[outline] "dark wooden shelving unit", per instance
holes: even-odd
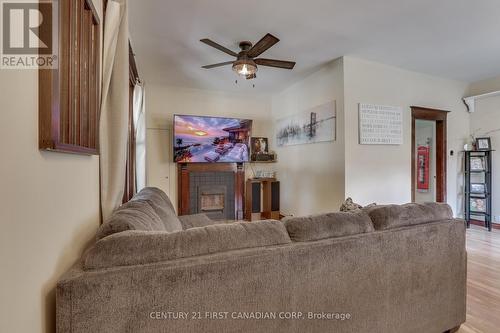
[[[485,226],[490,232],[492,229],[492,176],[491,172],[492,168],[492,160],[491,155],[494,150],[476,150],[474,151],[464,151],[465,157],[465,166],[464,170],[465,174],[464,190],[465,204],[465,219],[467,223],[467,227],[470,227],[471,221],[471,217],[483,217]],[[485,211],[480,211],[474,210],[471,206],[471,199],[482,199],[485,203]],[[479,157],[482,161],[482,169],[471,169],[471,159]],[[480,184],[484,185],[485,192],[473,192],[471,184]],[[481,177],[481,181],[474,181],[471,179]]]

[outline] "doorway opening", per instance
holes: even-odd
[[[446,143],[447,129],[447,117],[448,111],[412,106],[412,164],[411,168],[412,172],[412,202],[446,202],[446,193],[447,147]]]

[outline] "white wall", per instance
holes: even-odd
[[[55,332],[55,285],[60,276],[76,262],[89,240],[93,239],[99,223],[99,158],[93,157],[38,151],[38,73],[32,70],[0,70],[0,109],[2,113],[0,124],[1,159],[0,168],[0,281],[0,332]],[[101,0],[95,3],[101,14]]]
[[[448,156],[447,191],[448,201],[456,215],[460,215],[463,209],[462,188],[463,181],[461,152],[469,134],[469,115],[461,99],[466,95],[467,83],[448,80],[346,56],[344,62],[346,155],[345,159],[346,179],[346,196],[352,196],[354,200],[364,204],[372,202],[382,203],[402,203],[411,201],[411,115],[410,106],[420,106],[452,111],[448,116]],[[369,103],[404,107],[404,144],[395,146],[374,146],[358,144],[358,103]],[[450,150],[454,150],[454,156],[450,156]]]
[[[337,118],[337,138],[336,142],[330,142],[282,147],[276,150],[278,154],[278,177],[281,182],[281,209],[284,214],[303,215],[338,210],[344,198],[344,166],[343,95],[344,91],[343,82],[343,68],[342,59],[338,59],[328,64],[318,71],[274,96],[272,100],[272,117],[276,119],[306,111],[311,108],[333,100],[336,100]],[[273,134],[273,147],[274,145],[274,132]]]
[[[252,136],[270,137],[272,133],[271,112],[271,96],[265,95],[229,93],[216,91],[202,90],[156,85],[146,85],[146,99],[148,138],[148,162],[152,161],[153,157],[150,153],[162,150],[169,159],[164,164],[164,168],[169,170],[168,192],[173,204],[177,209],[177,166],[172,161],[172,142],[157,142],[172,134],[172,122],[174,114],[218,116],[253,119]],[[254,169],[264,169],[272,168],[272,166],[260,164],[253,164]],[[148,177],[148,186],[159,186],[159,181],[151,181],[151,177]],[[168,131],[168,135],[157,135],[154,131],[158,129]],[[251,171],[247,163],[247,177],[251,177]]]
[[[488,132],[500,128],[500,96],[496,96],[483,99],[476,100],[476,112],[470,114],[470,127],[471,133],[475,132],[476,136],[491,136],[492,144],[493,149],[500,150],[500,142],[499,137],[500,133],[496,131],[485,135]],[[500,223],[500,205],[496,199],[500,192],[500,156],[498,152],[492,154],[493,171],[492,175],[493,189],[492,188],[493,201],[492,213],[493,213],[495,222]],[[500,76],[472,83],[469,87],[467,96],[482,94],[500,90]]]
[[[492,193],[493,197],[492,212],[496,222],[500,222],[500,206],[498,198],[500,197],[500,96],[499,96],[476,100],[476,105],[475,112],[470,115],[470,127],[471,133],[476,132],[477,137],[486,136],[491,137],[492,148],[498,151],[492,153],[492,166],[493,170],[492,175]]]

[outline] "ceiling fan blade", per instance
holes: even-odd
[[[278,42],[280,42],[278,38],[268,33],[260,40],[248,51],[247,55],[252,58],[256,57],[263,53]]]
[[[232,56],[237,57],[238,55],[237,53],[217,43],[205,38],[206,39],[201,39],[200,41],[223,52],[224,52]]]
[[[289,69],[293,69],[296,63],[291,61],[286,61],[270,59],[259,58],[254,60],[256,64],[264,66],[280,68]]]
[[[255,73],[253,74],[246,75],[246,80],[256,79],[255,78],[257,77]]]
[[[227,62],[226,62],[214,64],[202,66],[202,68],[207,69],[208,69],[224,66],[228,65],[233,64],[233,61],[229,61]]]

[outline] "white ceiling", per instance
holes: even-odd
[[[148,82],[187,87],[235,91],[276,92],[314,71],[327,62],[344,55],[349,55],[447,78],[469,81],[474,81],[500,75],[500,0],[252,0],[129,0],[130,33],[141,76]],[[209,38],[237,52],[239,40],[257,41],[268,31],[282,40],[265,53],[262,57],[297,61],[294,71],[264,67],[260,66],[254,89],[244,79],[235,84],[236,76],[229,66],[208,70],[199,68],[203,65],[232,60],[230,56],[199,42],[200,38]]]

